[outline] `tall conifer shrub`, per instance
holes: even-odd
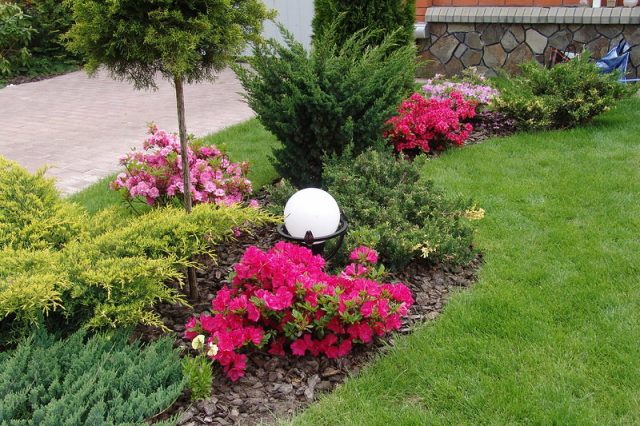
[[[379,44],[385,36],[397,31],[398,43],[403,44],[412,44],[415,18],[415,0],[315,0],[315,16],[313,22],[314,35],[317,36],[338,21],[336,31],[338,44],[342,44],[352,35],[358,31],[365,29],[370,32],[378,32],[369,41],[374,44]]]

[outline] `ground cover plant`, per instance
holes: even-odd
[[[8,425],[12,424],[67,425],[101,424],[105,425],[138,424],[169,407],[181,394],[185,384],[182,374],[178,353],[173,347],[172,339],[162,339],[146,346],[128,343],[126,333],[88,337],[85,333],[79,332],[64,340],[58,340],[53,336],[39,332],[24,341],[13,351],[0,358],[0,424]]]
[[[351,36],[343,46],[337,47],[335,32],[328,31],[316,39],[309,53],[289,35],[285,35],[286,46],[270,39],[266,44],[256,46],[247,67],[236,67],[236,72],[245,89],[248,102],[265,128],[274,134],[283,145],[273,152],[276,170],[296,186],[320,185],[324,155],[341,154],[350,144],[355,155],[371,147],[385,145],[382,135],[386,120],[391,117],[400,101],[410,93],[415,75],[415,46],[398,46],[390,36],[379,46],[367,47],[371,36],[362,32]]]
[[[423,169],[424,175],[453,191],[474,195],[487,214],[478,226],[477,243],[485,255],[479,281],[472,292],[455,295],[438,321],[396,342],[396,347],[351,381],[291,422],[297,424],[634,424],[639,423],[640,341],[640,299],[637,255],[640,251],[639,169],[640,99],[634,98],[586,126],[567,131],[525,133],[446,153]]]
[[[522,129],[548,129],[569,128],[587,123],[600,114],[612,108],[618,100],[635,92],[632,85],[621,84],[617,81],[619,77],[617,73],[602,74],[592,61],[588,53],[583,53],[571,61],[548,68],[541,67],[536,61],[521,65],[522,75],[502,79],[501,95],[495,99],[495,107],[500,111],[517,120],[518,126]]]

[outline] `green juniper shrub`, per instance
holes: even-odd
[[[570,128],[590,121],[598,115],[612,108],[618,99],[630,94],[629,87],[619,83],[617,73],[601,74],[596,66],[591,62],[589,54],[585,52],[572,60],[548,69],[541,66],[535,61],[526,63],[521,66],[522,74],[501,80],[500,96],[494,99],[494,105],[500,111],[517,120],[519,127],[532,130]]]
[[[13,75],[21,67],[26,66],[31,56],[28,46],[34,31],[29,22],[29,18],[18,5],[10,3],[0,3],[0,77]]]
[[[173,347],[172,339],[165,338],[145,346],[127,343],[127,334],[121,332],[109,335],[97,335],[90,338],[83,332],[75,333],[67,339],[58,341],[53,336],[39,331],[32,335],[6,356],[0,358],[0,424],[75,425],[95,424],[106,425],[139,424],[169,407],[181,394],[185,386],[179,355]]]
[[[262,124],[282,142],[283,146],[274,151],[275,165],[278,172],[296,186],[319,185],[321,178],[324,155],[341,154],[347,144],[352,144],[354,154],[385,143],[382,136],[386,121],[393,116],[400,101],[410,93],[413,86],[416,66],[414,46],[400,46],[389,36],[378,46],[369,46],[371,36],[361,31],[352,36],[339,48],[337,44],[335,31],[328,30],[315,40],[311,51],[307,52],[291,35],[281,28],[285,39],[285,46],[273,40],[255,47],[247,67],[237,66],[235,70],[246,91],[246,98]]]
[[[54,0],[18,0],[18,3],[31,18],[31,23],[35,31],[29,46],[33,54],[26,71],[30,74],[39,74],[55,72],[78,64],[78,57],[64,47],[64,35],[71,27],[73,20],[71,6],[68,1]]]
[[[386,35],[395,33],[400,45],[408,45],[414,43],[415,0],[315,0],[315,13],[312,25],[314,36],[317,37],[337,22],[336,31],[336,42],[340,45],[344,44],[355,32],[365,29],[376,34],[368,41],[372,44],[380,44]]]
[[[264,206],[269,212],[275,215],[282,215],[284,211],[284,207],[289,199],[298,189],[292,185],[287,179],[283,179],[265,188],[268,194],[268,204]]]
[[[346,239],[344,254],[361,244],[374,248],[379,252],[382,263],[396,269],[401,268],[414,259],[422,258],[427,261],[451,264],[465,264],[473,258],[472,240],[473,230],[465,217],[475,208],[471,201],[449,196],[434,186],[433,182],[420,178],[420,158],[413,162],[396,159],[391,153],[370,151],[361,154],[354,159],[348,156],[329,160],[322,177],[328,192],[333,195],[348,219],[351,229]]]
[[[185,357],[182,362],[183,372],[187,382],[187,387],[190,391],[190,397],[191,401],[197,401],[206,399],[211,396],[213,383],[213,373],[211,360],[206,356],[202,354],[195,357]]]
[[[224,207],[208,204],[197,206],[190,215],[178,207],[156,209],[139,216],[122,216],[115,207],[90,218],[78,207],[59,198],[51,183],[38,174],[30,175],[13,163],[1,159],[0,178],[3,190],[0,194],[0,305],[0,345],[13,342],[34,327],[44,324],[51,330],[67,332],[82,327],[123,327],[141,323],[162,328],[163,324],[153,307],[157,302],[184,303],[183,295],[168,282],[181,282],[185,267],[194,265],[193,259],[203,255],[215,258],[215,245],[232,236],[234,227],[241,229],[273,221],[273,217],[257,209],[237,207]]]

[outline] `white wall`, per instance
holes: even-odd
[[[299,41],[307,48],[310,46],[312,30],[311,25],[314,13],[314,7],[313,0],[263,0],[268,9],[275,9],[278,13],[276,20],[282,23],[295,37]],[[270,22],[265,22],[264,36],[267,38],[274,38],[281,40],[279,32],[276,26]]]

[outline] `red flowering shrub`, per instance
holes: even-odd
[[[373,338],[399,328],[403,317],[414,302],[410,290],[403,284],[383,284],[370,279],[376,272],[377,252],[363,247],[355,250],[350,258],[355,261],[339,275],[331,275],[324,272],[325,262],[320,256],[314,256],[309,249],[280,241],[266,253],[255,247],[248,248],[241,261],[236,266],[231,288],[220,289],[212,303],[212,314],[192,318],[186,325],[185,337],[192,340],[202,334],[206,335],[206,353],[222,365],[228,377],[234,381],[243,376],[247,357],[239,351],[246,346],[262,347],[268,345],[270,354],[284,355],[287,346],[294,355],[303,356],[307,353],[335,358],[347,355],[355,342],[370,343]]]
[[[463,123],[463,120],[473,118],[476,114],[477,103],[473,101],[467,101],[460,92],[454,91],[446,98],[426,98],[416,92],[402,103],[398,110],[399,115],[392,117],[387,123],[392,127],[384,134],[394,145],[398,152],[420,150],[424,152],[443,151],[449,144],[462,145],[473,129],[470,123]]]

